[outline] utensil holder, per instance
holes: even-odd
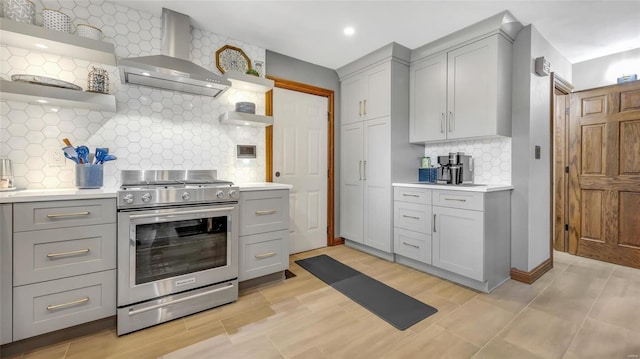
[[[103,186],[103,164],[76,164],[76,178],[75,182],[77,188],[83,189],[100,188]]]
[[[1,12],[3,17],[10,20],[30,24],[34,24],[35,22],[36,7],[34,3],[28,0],[2,0]]]

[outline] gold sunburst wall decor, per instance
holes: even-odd
[[[245,73],[250,69],[252,69],[251,65],[251,61],[242,49],[229,45],[225,45],[216,51],[216,66],[223,74],[228,71],[235,71]]]

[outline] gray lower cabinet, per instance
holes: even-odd
[[[289,190],[279,190],[240,191],[240,206],[239,267],[239,282],[283,271],[289,267]]]
[[[397,186],[394,190],[394,239],[396,262],[410,266],[484,292],[489,292],[510,278],[510,191],[476,192],[449,190],[435,190]]]
[[[12,274],[12,324],[10,328],[13,337],[8,341],[15,341],[103,318],[116,314],[116,212],[115,199],[90,199],[84,200],[54,201],[15,203],[12,210],[13,224],[10,243],[12,247],[12,264],[8,271]],[[5,335],[4,288],[0,296],[2,303],[2,335]],[[2,263],[2,278],[4,287],[5,264],[3,254]],[[3,233],[2,243],[4,252],[7,241]]]
[[[12,204],[0,204],[0,344],[4,344],[12,342],[12,291],[13,287],[12,280],[12,264],[13,260],[12,239]]]

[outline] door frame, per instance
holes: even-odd
[[[334,237],[335,224],[334,213],[335,193],[334,172],[334,154],[335,150],[334,143],[334,101],[335,95],[333,90],[323,88],[268,75],[267,78],[274,81],[274,87],[327,98],[328,129],[327,144],[327,174],[327,246],[333,246],[345,243],[343,239]],[[266,182],[273,182],[273,125],[266,127],[265,135],[266,159]],[[266,93],[265,112],[267,116],[273,116],[273,91],[271,90]]]
[[[556,124],[556,100],[555,102],[556,90],[565,95],[569,95],[572,91],[574,86],[553,71],[550,75],[551,93],[550,110],[550,124],[551,138],[550,142],[551,152],[550,161],[551,175],[550,182],[551,186],[550,201],[550,252],[551,264],[553,264],[554,241],[557,228],[555,218],[556,211],[555,190],[555,184],[558,180],[567,175],[564,171],[557,173],[555,164],[557,155],[555,146],[556,142],[556,134],[555,130]],[[563,147],[564,155],[563,163],[565,167],[569,164],[567,159],[569,147],[568,137],[569,121],[569,113],[565,113],[565,118],[564,131],[559,139],[558,144]],[[568,179],[565,185],[564,212],[564,218],[567,225],[568,223]],[[567,241],[565,237],[565,251],[568,251]],[[560,224],[563,228],[566,224]],[[565,232],[564,227],[561,231]]]

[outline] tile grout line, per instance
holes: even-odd
[[[472,358],[476,357],[478,353],[479,353],[490,343],[495,339],[516,319],[520,316],[522,312],[528,308],[530,304],[534,301],[547,290],[547,289],[556,279],[554,278],[535,296],[508,322],[490,339],[472,356]],[[567,267],[561,272],[557,275],[560,275],[566,271],[573,262],[571,264],[567,265]],[[521,349],[525,350],[528,352],[530,352],[522,347]],[[533,284],[528,284],[531,285]],[[534,354],[536,353],[531,353]]]
[[[589,310],[573,336],[567,347],[567,350],[562,354],[564,358],[569,350],[574,342],[580,331],[589,317],[594,307],[604,292],[606,286],[609,282],[615,270],[615,265],[611,270],[607,279],[604,283],[599,294],[594,300]]]

